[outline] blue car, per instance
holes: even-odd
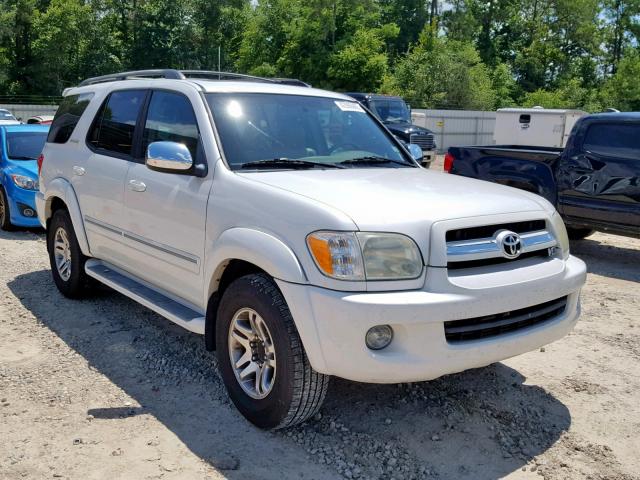
[[[0,127],[0,229],[11,230],[13,226],[26,227],[39,227],[35,203],[35,194],[38,189],[38,172],[37,159],[43,148],[49,127],[40,125],[5,125]]]

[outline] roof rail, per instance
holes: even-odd
[[[217,71],[197,70],[180,70],[179,73],[183,74],[185,78],[197,78],[211,80],[241,80],[261,82],[272,83],[278,83],[272,79],[237,73]]]
[[[155,78],[178,79],[185,79],[185,76],[180,71],[172,69],[151,69],[149,70],[145,70],[129,71],[95,77],[86,79],[79,84],[79,86],[83,86],[114,81],[124,80],[132,78]]]
[[[235,80],[285,84],[305,86],[310,86],[300,80],[276,78],[272,79],[237,73],[230,72],[199,70],[152,69],[148,70],[140,70],[123,72],[89,78],[82,81],[78,86],[84,86],[121,80],[141,78],[158,78],[182,80],[189,78],[197,79],[216,80]]]

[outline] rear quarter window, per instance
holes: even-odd
[[[47,139],[48,143],[66,143],[71,135],[94,94],[92,93],[81,94],[64,97],[60,104],[52,122]]]
[[[637,160],[640,160],[640,123],[597,123],[589,126],[584,138],[583,151],[606,156]]]

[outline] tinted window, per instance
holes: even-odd
[[[95,120],[89,135],[89,143],[95,147],[117,153],[128,155],[132,154],[133,139],[136,123],[140,109],[145,99],[146,91],[142,90],[130,90],[126,91],[118,91],[111,93]]]
[[[583,145],[583,150],[598,154],[633,159],[640,159],[640,124],[593,124],[588,128]]]
[[[93,93],[83,93],[85,94],[66,96],[61,102],[54,117],[47,139],[48,142],[57,143],[64,143],[69,139],[79,120],[93,96]]]
[[[194,111],[188,99],[182,95],[168,92],[156,91],[152,95],[149,105],[143,136],[143,152],[146,152],[147,145],[156,141],[171,141],[184,144],[189,148],[193,159],[195,159],[198,142],[198,129]]]
[[[7,153],[9,158],[16,160],[32,160],[37,159],[43,148],[47,134],[46,130],[39,132],[7,132]]]
[[[402,100],[390,99],[371,99],[370,105],[375,114],[384,122],[396,123],[401,122],[406,122],[410,123],[410,115],[408,107]]]
[[[386,132],[367,114],[357,102],[330,98],[276,94],[240,93],[214,93],[206,95],[218,129],[226,158],[232,168],[242,168],[243,164],[260,160],[293,159],[333,164],[364,157],[383,157],[410,166]]]

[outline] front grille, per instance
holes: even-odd
[[[422,134],[410,134],[410,143],[418,145],[421,149],[426,151],[435,149],[434,134],[426,134],[420,133]]]
[[[544,230],[546,226],[544,220],[531,220],[526,221],[498,224],[458,229],[447,231],[446,238],[446,242],[457,241],[472,240],[491,237],[499,230],[509,230],[519,234],[535,231]]]
[[[514,268],[518,265],[517,261],[529,258],[540,257],[551,257],[555,255],[557,242],[552,232],[547,230],[545,220],[530,220],[517,222],[469,227],[450,230],[446,232],[447,268],[451,270],[502,264],[514,263],[506,268]],[[506,248],[504,240],[509,231],[519,235],[519,254],[513,256]]]
[[[448,343],[457,343],[493,337],[516,331],[552,320],[564,312],[567,304],[567,296],[541,304],[525,308],[502,313],[460,320],[444,322],[445,336]]]

